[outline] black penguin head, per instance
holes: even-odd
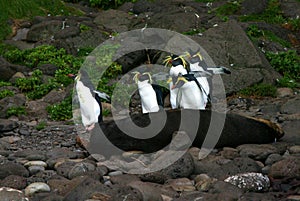
[[[200,49],[199,49],[195,51],[194,51],[190,49],[190,51],[189,49],[187,53],[189,60],[189,62],[192,64],[197,63],[203,60],[202,55],[200,53]]]

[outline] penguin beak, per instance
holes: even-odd
[[[76,77],[76,75],[72,74],[67,74],[67,76],[73,79],[77,78]]]

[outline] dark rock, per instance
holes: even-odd
[[[27,34],[27,41],[31,42],[35,42],[43,40],[52,39],[53,39],[55,34],[62,30],[63,25],[63,21],[57,20],[52,20],[50,21],[41,21],[40,23],[32,25],[30,29]]]
[[[62,158],[69,159],[73,159],[77,158],[77,154],[66,148],[55,148],[53,149],[48,152],[47,153],[47,157],[50,159],[55,159]]]
[[[80,162],[82,163],[77,163],[76,165],[72,167],[68,173],[68,178],[71,179],[76,178],[74,177],[85,175],[86,173],[91,172],[95,170],[95,165],[91,163],[85,162]]]
[[[270,169],[269,176],[273,178],[292,177],[296,177],[300,175],[300,168],[299,170],[300,164],[300,158],[296,157],[291,157],[284,159],[273,164]]]
[[[44,75],[54,76],[55,75],[55,71],[59,68],[58,67],[52,64],[42,64],[38,66],[37,69],[41,70]]]
[[[64,177],[68,178],[69,173],[72,168],[72,167],[76,165],[76,162],[70,161],[66,161],[58,165],[56,165],[55,169],[57,173],[58,174]]]
[[[141,193],[142,197],[142,200],[154,200],[161,201],[163,200],[161,196],[161,187],[160,185],[156,185],[156,186],[150,184],[150,183],[138,181],[137,181],[129,183],[129,186],[137,190]]]
[[[22,176],[14,175],[10,175],[6,177],[0,182],[1,187],[2,186],[9,187],[15,189],[21,190],[25,188],[27,185],[26,180],[27,179]]]
[[[14,129],[18,127],[18,123],[14,121],[6,119],[0,119],[0,133],[11,131]]]
[[[268,1],[266,0],[261,1],[259,0],[246,0],[242,2],[241,7],[242,5],[241,14],[243,15],[260,14],[264,12],[268,5]]]
[[[17,94],[11,97],[6,97],[0,100],[0,118],[6,118],[7,113],[6,115],[8,109],[12,107],[24,107],[24,106],[26,102],[26,98],[24,94]]]
[[[300,9],[300,5],[299,1],[293,0],[280,0],[280,8],[282,9],[283,13],[284,16],[288,18],[297,18],[298,15],[299,17]]]
[[[16,73],[19,72],[30,72],[29,68],[23,66],[12,64],[7,61],[2,57],[0,57],[0,65],[1,71],[0,80],[7,81]]]
[[[53,89],[55,90],[52,90],[46,95],[42,98],[43,101],[49,104],[54,104],[58,103],[62,101],[66,98],[66,91],[64,90],[59,90]]]
[[[298,98],[294,98],[289,100],[283,105],[282,104],[281,111],[282,113],[291,114],[300,113],[300,98],[296,97]]]
[[[140,179],[137,175],[125,174],[121,174],[123,175],[111,176],[110,177],[110,182],[111,180],[112,184],[114,184],[125,185],[123,186],[127,185],[132,182],[139,181],[140,181]]]
[[[272,165],[274,163],[283,159],[283,157],[279,154],[273,153],[275,154],[270,154],[266,160],[265,163],[267,165]]]
[[[23,150],[15,152],[14,155],[15,157],[22,158],[26,158],[28,160],[44,160],[45,158],[46,157],[44,152],[39,150],[33,149],[28,149],[30,148]]]
[[[80,34],[80,30],[79,26],[75,26],[71,27],[66,27],[58,32],[54,34],[54,38],[57,39],[64,39],[74,37],[79,35]]]
[[[244,144],[246,145],[241,145],[236,148],[239,150],[239,154],[243,157],[248,157],[252,158],[256,160],[264,161],[270,154],[278,153],[277,149],[273,146],[270,144],[254,145],[256,144]]]
[[[43,101],[39,100],[35,100],[33,101],[29,101],[27,104],[27,116],[36,121],[37,117],[42,118],[44,119],[48,117],[48,114],[46,109],[49,104]]]
[[[28,177],[29,175],[29,173],[27,169],[23,166],[17,163],[11,162],[6,162],[8,163],[1,164],[0,169],[0,179],[4,179],[6,177],[10,175],[15,175],[24,177]]]
[[[248,192],[247,192],[240,196],[239,201],[247,201],[251,200],[264,201],[277,201],[278,199],[277,195],[274,193],[270,193],[266,192],[262,193]]]

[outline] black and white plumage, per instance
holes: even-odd
[[[141,98],[142,109],[142,113],[146,114],[144,113],[158,112],[160,108],[159,107],[159,103],[163,105],[163,100],[161,90],[160,92],[159,86],[154,85],[153,87],[152,83],[152,79],[150,73],[147,73],[133,72],[135,74],[133,78],[133,79],[136,83],[138,86],[139,94]]]
[[[88,74],[84,71],[80,71],[77,75],[69,74],[68,76],[74,79],[75,81],[75,87],[80,107],[82,124],[83,124],[87,131],[91,131],[94,127],[96,123],[101,122],[103,121],[102,110],[101,98],[105,99],[109,101],[110,101],[110,97],[105,93],[94,90],[94,86],[93,85],[90,81],[88,77]]]
[[[165,59],[164,63],[169,64],[171,64],[171,67],[169,71],[169,75],[171,78],[171,80],[169,80],[170,100],[171,108],[174,109],[178,108],[179,106],[178,96],[179,89],[173,87],[174,83],[175,83],[174,80],[179,74],[187,74],[186,66],[187,64],[183,57],[179,56],[171,55],[173,56],[169,56]]]

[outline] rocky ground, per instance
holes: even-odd
[[[103,163],[106,159],[95,160],[83,146],[78,131],[72,121],[62,122],[52,122],[48,120],[45,108],[49,105],[62,101],[70,93],[72,85],[58,91],[54,90],[40,100],[29,100],[15,87],[8,86],[9,90],[15,91],[16,96],[0,99],[0,201],[13,200],[52,201],[133,200],[166,201],[175,200],[237,200],[241,201],[256,200],[300,200],[300,91],[283,88],[279,89],[277,98],[250,98],[231,96],[227,99],[228,112],[267,119],[279,124],[285,132],[285,136],[276,142],[268,144],[242,144],[236,147],[225,147],[215,150],[202,160],[198,159],[199,148],[193,147],[178,161],[162,171],[141,175],[128,174],[108,168]],[[217,2],[212,5],[191,0],[157,1],[140,1],[135,4],[127,3],[115,10],[99,11],[80,3],[72,5],[84,11],[84,17],[60,16],[36,17],[31,21],[25,21],[15,25],[15,36],[3,42],[25,49],[44,44],[49,44],[65,48],[68,53],[76,55],[78,48],[94,47],[111,37],[111,34],[146,27],[166,28],[181,33],[202,30],[190,37],[201,45],[218,65],[230,66],[232,74],[223,78],[227,94],[233,94],[241,89],[261,82],[272,83],[281,76],[269,65],[262,51],[282,51],[286,49],[279,44],[265,39],[252,43],[244,31],[253,24],[259,28],[270,31],[291,42],[295,42],[293,48],[299,51],[299,34],[280,26],[259,22],[242,23],[237,21],[238,16],[234,15],[226,22],[211,12],[225,2]],[[13,64],[0,57],[1,80],[12,81],[18,77],[29,76],[32,70],[27,67]],[[266,0],[244,0],[239,15],[258,14],[266,9]],[[127,73],[131,66],[136,66],[145,61],[145,54],[135,52],[119,61]],[[299,13],[299,1],[289,0],[280,2],[285,17],[296,17]],[[6,110],[11,106],[26,106],[27,116],[5,118]],[[57,66],[47,64],[39,66],[45,76],[54,76]],[[37,126],[42,122],[46,122],[45,128],[38,131]],[[87,25],[89,30],[80,30]],[[140,112],[140,107],[134,109]]]
[[[285,132],[285,136],[277,142],[266,144],[244,144],[237,147],[226,147],[214,150],[204,159],[198,160],[199,148],[193,147],[179,160],[167,168],[157,172],[140,175],[128,174],[108,168],[90,155],[84,147],[80,146],[76,127],[68,122],[48,122],[46,127],[40,131],[36,129],[37,122],[33,121],[29,122],[21,121],[14,117],[7,119],[1,119],[0,124],[1,133],[0,144],[1,164],[0,169],[0,200],[34,200],[38,201],[61,200],[158,200],[245,200],[300,200],[300,187],[299,172],[300,162],[299,158],[300,152],[300,100],[299,91],[293,92],[288,89],[279,89],[279,97],[258,99],[252,98],[232,97],[228,98],[228,112],[233,112],[245,115],[269,119],[280,124]]]

